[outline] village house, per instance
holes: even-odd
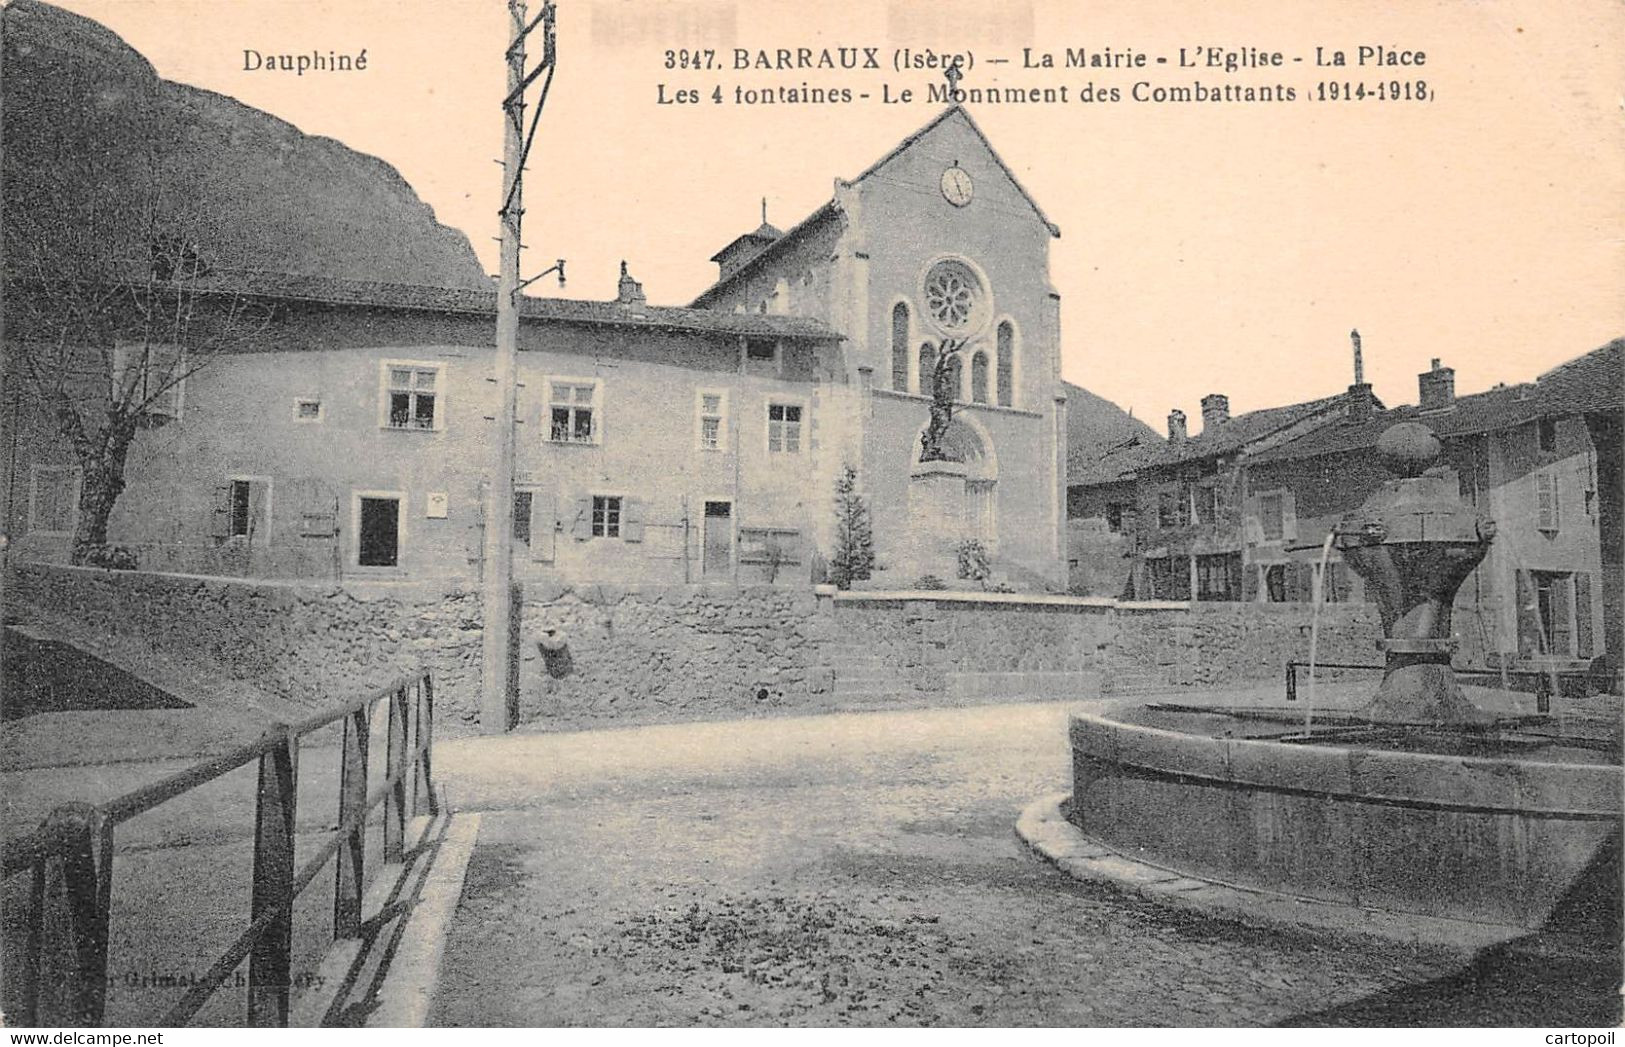
[[[1276,576],[1305,577],[1328,530],[1389,478],[1372,450],[1382,432],[1396,423],[1412,421],[1427,425],[1443,442],[1441,468],[1457,479],[1461,498],[1497,524],[1496,536],[1484,561],[1458,590],[1453,617],[1463,664],[1492,668],[1582,670],[1619,640],[1617,597],[1606,623],[1606,592],[1618,589],[1618,569],[1604,570],[1604,549],[1618,562],[1618,419],[1621,412],[1620,342],[1616,341],[1530,382],[1457,397],[1454,370],[1437,360],[1419,376],[1419,402],[1324,428],[1248,457],[1246,516],[1257,524],[1246,548],[1272,595],[1280,589]],[[1616,530],[1612,548],[1602,540],[1605,517]],[[1603,475],[1611,458],[1615,480],[1610,486]],[[1610,424],[1617,437],[1611,442],[1604,436]]]
[[[1129,562],[1102,583],[1119,591],[1096,591],[1096,595],[1123,596],[1141,600],[1234,601],[1259,599],[1261,577],[1249,567],[1245,465],[1249,456],[1331,423],[1371,402],[1369,387],[1357,388],[1347,394],[1231,416],[1227,396],[1215,393],[1202,399],[1203,429],[1192,437],[1183,411],[1169,413],[1167,442],[1140,440],[1112,449],[1073,478],[1069,493],[1070,510],[1079,520],[1103,519],[1105,535],[1126,536],[1115,541]],[[1074,523],[1074,534],[1081,550],[1106,541],[1099,525],[1088,531]]]
[[[924,569],[912,559],[910,486],[928,416],[930,373],[944,340],[964,341],[955,373],[959,394],[948,442],[965,473],[957,511],[937,543],[976,538],[991,552],[998,581],[1028,589],[1063,586],[1065,396],[1059,383],[1058,296],[1048,282],[1048,241],[1057,234],[964,110],[950,107],[851,181],[838,181],[834,198],[785,233],[765,223],[720,250],[718,282],[686,308],[653,306],[623,263],[616,301],[524,298],[521,313],[515,526],[517,575],[577,582],[809,582],[815,559],[831,555],[835,478],[850,465],[872,513],[877,584],[907,589]],[[472,578],[480,574],[481,493],[496,406],[491,377],[492,291],[260,272],[218,276],[213,296],[263,307],[270,325],[251,345],[216,358],[149,406],[107,534],[148,569],[274,577]],[[12,554],[34,559],[66,559],[77,509],[78,476],[45,405],[12,396],[6,407],[11,446],[26,450],[9,477]]]
[[[1318,564],[1325,563],[1324,598],[1332,602],[1363,601],[1363,585],[1326,543],[1335,525],[1389,479],[1374,451],[1379,436],[1392,425],[1413,420],[1429,427],[1443,442],[1441,468],[1456,478],[1462,498],[1496,523],[1498,530],[1488,555],[1457,593],[1454,617],[1462,664],[1484,668],[1581,670],[1607,652],[1610,666],[1619,666],[1619,509],[1620,340],[1523,384],[1457,397],[1454,370],[1437,361],[1418,377],[1418,403],[1385,410],[1362,382],[1340,396],[1230,417],[1222,395],[1203,399],[1203,431],[1189,438],[1182,412],[1171,412],[1167,444],[1141,440],[1113,448],[1075,472],[1068,492],[1075,553],[1114,535],[1122,566],[1103,583],[1137,599],[1305,602],[1312,599]]]

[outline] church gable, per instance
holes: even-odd
[[[968,113],[958,106],[945,110],[940,116],[906,138],[852,181],[856,185],[872,180],[918,184],[931,183],[956,205],[967,205],[977,197],[1012,211],[1028,210],[1053,237],[1059,237],[1060,229],[1049,220],[1033,197],[1028,193]],[[950,173],[954,166],[964,171],[964,177]]]

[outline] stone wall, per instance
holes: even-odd
[[[1102,672],[1106,690],[1121,692],[1280,680],[1287,660],[1308,660],[1312,610],[1302,604],[1121,604],[1105,599],[991,597],[968,599],[947,597],[903,599],[844,593],[834,604],[835,636],[845,654],[868,647],[920,692],[942,692],[945,673],[1007,673]],[[1373,645],[1380,629],[1374,605],[1328,605],[1321,610],[1318,661],[1373,665],[1382,661]]]
[[[401,673],[426,664],[435,670],[438,718],[452,733],[467,732],[477,721],[481,619],[478,595],[419,583],[332,584],[255,582],[187,575],[21,564],[6,571],[6,614],[69,626],[71,638],[139,639],[158,661],[179,662],[178,676],[195,679],[201,669],[313,710],[376,690]],[[110,642],[107,653],[116,656],[122,644]]]
[[[820,711],[849,705],[924,704],[945,696],[950,673],[1100,673],[1108,693],[1280,680],[1284,661],[1308,659],[1310,609],[1302,605],[1119,605],[1110,600],[951,593],[821,593],[787,588],[564,586],[529,585],[519,616],[521,720],[553,729]],[[477,728],[481,616],[478,592],[419,583],[277,583],[25,564],[7,572],[7,613],[72,623],[76,635],[137,637],[154,655],[246,683],[312,708],[369,691],[416,664],[436,670],[439,719],[445,734],[469,733]],[[1322,612],[1319,660],[1375,664],[1376,613],[1369,605],[1328,605]],[[836,685],[844,669],[863,664],[883,667],[888,686],[871,700],[845,701]]]
[[[818,614],[812,591],[777,587],[618,586],[604,585],[570,587],[531,585],[525,595],[521,622],[520,711],[522,722],[603,725],[725,718],[773,710],[806,708],[831,690],[826,651],[835,631],[830,616]],[[550,633],[564,646],[552,655],[541,650]]]

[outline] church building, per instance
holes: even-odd
[[[764,222],[717,251],[718,280],[686,307],[652,306],[625,265],[614,302],[525,297],[521,303],[515,528],[517,577],[576,583],[806,584],[834,551],[836,479],[850,466],[871,514],[878,589],[910,589],[927,574],[957,585],[955,551],[965,539],[978,539],[991,557],[992,582],[1027,591],[1065,587],[1065,398],[1059,378],[1058,296],[1048,280],[1048,241],[1059,235],[962,107],[950,107],[851,180],[837,180],[833,199],[784,232]],[[107,541],[131,550],[143,569],[264,577],[472,579],[480,574],[482,488],[497,409],[492,374],[493,292],[258,272],[219,290],[264,306],[270,319],[264,337],[213,360],[145,409],[152,415],[133,446]],[[34,457],[14,464],[8,530],[14,556],[66,560],[75,522],[78,475],[44,405],[14,400],[6,408],[15,443]],[[957,405],[945,436],[952,467],[923,470],[919,462],[937,353],[952,344]]]

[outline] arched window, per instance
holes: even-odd
[[[953,399],[958,401],[963,399],[963,359],[958,353],[948,359],[947,368],[947,383],[952,392]]]
[[[929,396],[933,394],[933,386],[937,357],[936,349],[930,342],[921,343],[918,354],[918,390],[921,394]]]
[[[892,379],[892,389],[899,391],[907,391],[909,375],[909,333],[910,323],[908,306],[900,301],[894,307],[892,314],[891,357]]]
[[[977,351],[972,360],[971,375],[971,398],[975,403],[989,403],[988,392],[988,361],[986,352]]]
[[[1007,320],[999,324],[997,332],[997,403],[1002,406],[1011,406],[1013,401],[1013,365],[1015,349],[1013,325]]]

